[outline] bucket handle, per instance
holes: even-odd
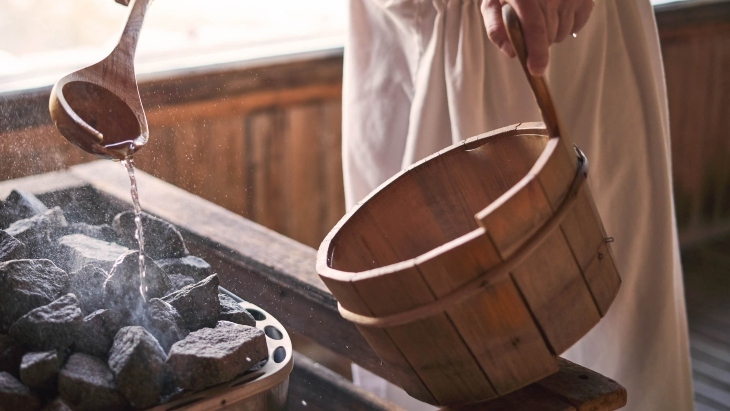
[[[565,137],[562,133],[561,123],[559,119],[544,76],[533,76],[529,71],[527,64],[527,50],[521,25],[517,14],[509,4],[505,4],[502,8],[503,19],[510,42],[520,62],[541,112],[549,137]],[[568,143],[567,138],[565,143]]]

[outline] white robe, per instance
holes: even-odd
[[[613,250],[622,280],[622,287],[605,318],[562,356],[619,381],[628,391],[628,411],[691,410],[693,405],[685,307],[672,194],[668,112],[662,62],[652,6],[648,0],[597,0],[588,24],[577,36],[551,48],[547,80],[570,138],[586,153],[591,167],[589,183],[608,235],[614,237]],[[465,138],[512,124],[541,119],[517,60],[507,58],[487,40],[478,0],[350,0],[350,27],[345,52],[345,75],[343,97],[343,156],[346,199],[349,207],[405,166]],[[355,381],[413,410],[432,408],[406,397],[394,387],[356,368]]]

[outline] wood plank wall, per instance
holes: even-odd
[[[344,213],[340,148],[342,49],[324,54],[278,62],[265,62],[248,66],[162,79],[140,80],[140,91],[150,127],[150,143],[136,155],[135,162],[139,168],[305,244],[316,247],[329,230]],[[66,141],[50,123],[47,112],[48,89],[20,95],[0,97],[0,181],[59,169],[94,159]],[[8,115],[12,112],[17,113],[15,119]],[[144,192],[140,199],[144,207]]]
[[[140,81],[140,88],[151,130],[150,145],[138,154],[137,165],[144,170],[314,248],[344,212],[340,158],[341,50],[285,61],[263,62],[242,66]],[[730,116],[730,1],[719,0],[665,5],[656,9],[665,64],[670,108],[676,205],[681,241],[687,244],[730,229],[730,141],[724,121]],[[93,159],[65,141],[50,124],[46,110],[49,88],[13,95],[0,95],[0,180],[54,170]]]
[[[688,245],[730,230],[730,136],[727,122],[730,117],[730,0],[713,0],[700,2],[691,1],[657,7],[657,18],[664,61],[669,103],[675,200],[681,244]]]

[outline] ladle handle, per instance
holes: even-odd
[[[550,137],[566,137],[561,132],[560,122],[545,79],[541,76],[537,77],[532,75],[527,67],[527,50],[521,25],[518,17],[515,11],[509,4],[505,4],[502,8],[503,19],[509,39],[516,54],[521,64],[541,112],[547,130]]]
[[[152,0],[132,0],[133,4],[127,21],[118,43],[113,53],[121,53],[128,61],[133,62],[139,36],[147,9]]]

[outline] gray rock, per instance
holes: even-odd
[[[23,384],[12,375],[6,372],[0,372],[0,410],[15,411],[32,411],[41,409],[41,402],[39,398],[34,395],[28,387]]]
[[[19,371],[22,358],[26,351],[23,347],[7,335],[3,334],[0,334],[0,371],[8,372],[16,377],[20,376]]]
[[[214,327],[218,320],[220,313],[220,303],[218,299],[218,291],[219,281],[218,276],[214,274],[195,284],[187,286],[164,297],[161,299],[172,305],[179,313],[183,320],[184,327],[190,331],[194,331],[204,327]]]
[[[115,307],[130,313],[139,315],[143,312],[144,300],[140,292],[140,278],[138,257],[139,251],[128,251],[115,262],[104,285],[108,307]],[[145,258],[146,299],[159,298],[165,295],[171,289],[171,283],[166,273],[150,258]],[[137,319],[133,324],[139,324]]]
[[[75,294],[79,301],[81,309],[85,313],[90,313],[103,308],[105,304],[104,284],[108,278],[108,274],[102,269],[93,265],[87,265],[77,271],[70,273],[70,282],[68,292]]]
[[[66,272],[62,270],[49,260],[14,260],[0,263],[0,332],[6,332],[12,324],[22,316],[33,309],[47,304],[55,300],[68,288],[69,278]]]
[[[187,331],[181,326],[182,320],[176,309],[168,303],[155,297],[147,302],[144,328],[148,330],[157,340],[163,349],[165,353],[169,351],[170,347],[176,342],[182,339],[187,335]]]
[[[72,294],[68,294],[46,305],[33,309],[15,322],[10,328],[9,333],[10,337],[33,350],[43,351],[53,349],[64,349],[73,343],[79,331],[83,318],[76,296]]]
[[[92,356],[80,353],[73,353],[59,374],[58,381],[58,388],[61,398],[76,411],[96,411],[100,410],[111,411],[120,411],[127,408],[128,404],[125,398],[118,389],[114,381],[114,376],[112,372],[104,362]]]
[[[25,254],[25,245],[20,241],[3,230],[0,230],[0,262],[23,258]]]
[[[59,256],[59,265],[69,272],[77,271],[88,265],[94,265],[108,272],[119,257],[129,251],[129,249],[116,243],[111,243],[81,234],[72,234],[58,238],[56,243]]]
[[[61,399],[60,398],[56,398],[55,400],[44,407],[42,411],[73,411],[71,407],[65,402]]]
[[[63,359],[56,350],[41,352],[29,352],[23,356],[20,368],[20,380],[29,387],[42,391],[51,391],[55,389],[57,378],[62,365]]]
[[[54,192],[42,197],[44,202],[48,198],[47,202],[60,205],[69,223],[82,222],[94,225],[108,224],[116,214],[126,208],[121,202],[111,201],[99,190],[90,185],[76,186],[71,190],[63,190]]]
[[[142,224],[144,233],[145,245],[145,254],[155,260],[159,259],[183,257],[189,254],[179,230],[173,225],[166,221],[146,213],[142,213]],[[115,216],[112,226],[123,244],[131,248],[135,247],[137,243],[135,235],[136,231],[135,215],[133,211],[125,211]]]
[[[110,225],[106,224],[98,225],[93,225],[81,222],[69,224],[67,227],[61,229],[60,232],[62,236],[74,234],[82,234],[86,236],[107,242],[112,242],[113,244],[116,240],[116,234]]]
[[[206,261],[199,257],[195,256],[187,256],[180,258],[169,258],[157,260],[158,265],[170,275],[174,274],[178,274],[194,278],[194,282],[200,281],[212,274],[212,268]]]
[[[75,350],[101,358],[107,358],[110,349],[111,349],[115,336],[118,331],[124,325],[124,319],[121,313],[106,309],[101,309],[93,312],[84,318],[75,342]]]
[[[243,325],[252,326],[252,327],[256,325],[256,321],[251,314],[247,311],[237,302],[230,296],[221,293],[219,294],[220,308],[220,314],[219,319],[223,321],[227,321]]]
[[[155,338],[146,330],[140,326],[123,327],[115,337],[113,346],[110,352],[108,364],[114,374],[117,386],[133,407],[140,409],[150,407],[158,403],[164,380],[166,369],[166,354]]]
[[[68,225],[60,207],[55,207],[45,212],[13,223],[4,231],[25,244],[28,255],[34,258],[46,258],[54,260],[56,255],[53,238],[55,238],[57,231]]]
[[[268,351],[264,332],[259,329],[224,321],[220,321],[215,328],[204,328],[191,333],[184,339],[174,344],[170,351],[167,362],[171,369],[179,386],[187,390],[199,390],[228,381],[267,358]]]
[[[175,291],[181,289],[186,286],[194,284],[196,281],[191,277],[180,274],[167,274],[170,279],[171,283],[171,291]]]
[[[5,201],[0,201],[0,228],[5,228],[14,222],[23,219],[31,217],[37,214],[41,214],[49,210],[39,199],[32,194],[23,191],[13,190],[8,196]]]

